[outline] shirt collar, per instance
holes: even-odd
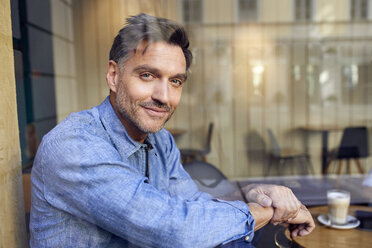
[[[97,106],[100,117],[100,120],[111,139],[118,149],[122,148],[126,151],[125,153],[128,157],[145,145],[132,139],[116,114],[110,102],[109,97],[108,97],[98,106]],[[155,146],[156,142],[155,141],[155,133],[149,133],[144,143],[150,144],[151,148]]]

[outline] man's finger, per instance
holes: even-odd
[[[263,195],[262,194],[261,205],[264,207],[270,207],[272,205],[272,201],[271,198],[267,197],[269,196]]]
[[[307,231],[309,230],[303,229],[299,231],[298,236],[305,236],[309,234],[311,232]]]
[[[288,218],[287,206],[286,206],[282,204],[278,204],[273,206],[274,208],[274,214],[272,220],[274,222],[283,222],[287,220]]]
[[[294,225],[292,230],[291,228],[291,237],[294,238],[298,236],[302,236],[300,234],[302,230],[305,230],[305,225],[303,224],[298,224],[300,225]]]
[[[254,193],[256,194],[252,194],[251,197],[252,198],[255,200],[253,201],[259,204],[263,207],[270,207],[272,205],[272,201],[271,198],[264,194],[260,193]]]

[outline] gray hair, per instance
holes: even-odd
[[[145,14],[144,13],[127,18],[125,27],[121,29],[115,38],[110,51],[109,59],[114,61],[121,67],[131,56],[131,51],[135,52],[139,44],[143,42],[148,42],[149,45],[154,42],[164,41],[169,44],[178,46],[182,49],[186,62],[186,70],[188,70],[192,61],[192,54],[189,49],[189,42],[187,34],[183,27],[175,22],[164,18],[160,18]]]

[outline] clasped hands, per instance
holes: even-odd
[[[270,222],[275,225],[280,224],[288,225],[291,232],[291,237],[302,236],[308,235],[315,227],[314,221],[310,213],[304,205],[296,198],[291,189],[283,186],[266,184],[251,184],[241,188],[248,202],[252,213],[253,208],[257,208],[250,203],[256,203],[265,208],[272,207],[273,213]],[[253,216],[259,218],[261,216]]]

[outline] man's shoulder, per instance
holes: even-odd
[[[48,142],[57,141],[62,139],[71,138],[81,135],[98,135],[103,132],[103,128],[99,118],[99,114],[96,108],[94,108],[77,112],[71,114],[65,119],[58,124],[48,133],[43,137],[43,142]]]

